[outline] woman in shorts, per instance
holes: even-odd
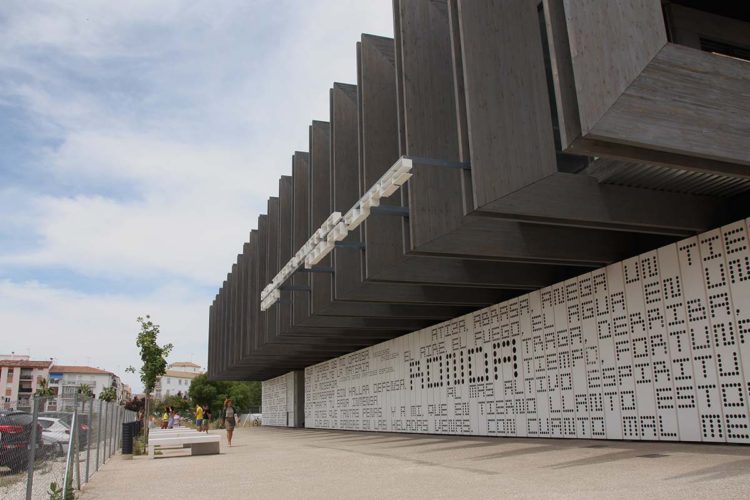
[[[224,424],[227,434],[227,440],[230,448],[232,444],[232,437],[236,422],[235,417],[235,409],[233,406],[231,399],[226,399],[224,403],[223,418]]]

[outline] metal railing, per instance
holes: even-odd
[[[107,402],[75,394],[68,396],[32,397],[27,408],[17,409],[8,403],[0,412],[0,498],[17,499],[53,498],[70,499],[120,448],[122,423],[134,421],[138,415],[115,402]]]

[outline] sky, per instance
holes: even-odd
[[[278,177],[291,174],[291,153],[308,150],[308,127],[313,119],[328,121],[328,90],[334,81],[356,83],[355,45],[363,32],[392,37],[391,0],[130,0],[126,2],[4,0],[0,5],[0,353],[30,354],[33,359],[54,358],[58,364],[84,364],[114,371],[138,393],[142,388],[138,375],[124,373],[127,366],[141,366],[135,341],[138,330],[137,317],[149,314],[161,327],[160,342],[175,344],[169,362],[191,360],[206,367],[208,308],[269,197],[278,193]]]

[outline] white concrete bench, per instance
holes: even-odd
[[[151,458],[155,458],[155,454],[156,448],[167,447],[179,447],[191,449],[191,455],[197,455],[216,454],[220,453],[220,436],[216,434],[204,434],[193,431],[191,435],[163,436],[149,436],[148,453]]]
[[[158,430],[151,430],[149,433],[150,436],[154,436],[165,437],[169,436],[182,435],[205,434],[193,429],[187,428],[182,429]]]
[[[149,441],[152,439],[158,439],[176,437],[187,437],[199,435],[206,436],[206,433],[199,433],[196,431],[189,430],[189,431],[174,432],[168,433],[161,433],[157,434],[153,433],[154,432],[149,433]]]

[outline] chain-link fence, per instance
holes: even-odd
[[[134,421],[137,415],[116,403],[99,400],[75,394],[68,396],[32,397],[17,405],[6,404],[4,409],[0,409],[0,499],[64,499],[73,498],[74,490],[79,490],[120,447],[122,423]]]

